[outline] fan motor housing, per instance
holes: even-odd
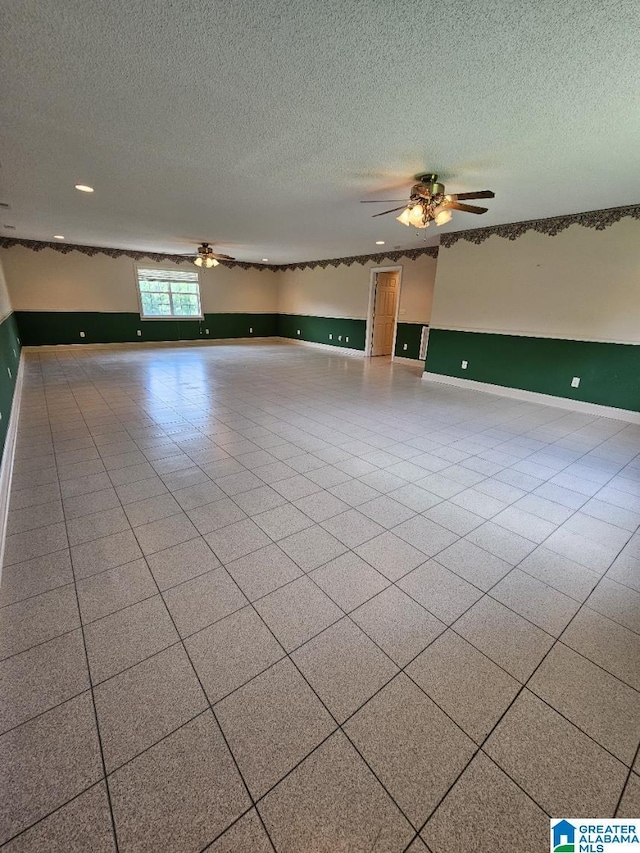
[[[422,180],[413,186],[411,192],[411,196],[417,196],[422,198],[429,199],[433,196],[438,195],[443,195],[445,190],[444,184],[437,182],[437,175],[426,175],[421,178],[427,178],[430,180]]]

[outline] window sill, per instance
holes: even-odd
[[[172,321],[176,320],[185,321],[204,321],[204,315],[191,315],[187,316],[183,315],[174,315],[152,316],[146,316],[140,315],[140,321]]]

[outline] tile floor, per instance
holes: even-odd
[[[110,350],[65,349],[25,353],[25,378],[0,599],[0,760],[3,794],[0,810],[0,841],[8,853],[130,853],[251,851],[361,853],[492,851],[547,850],[549,816],[637,816],[640,812],[640,426],[420,381],[418,369],[285,345],[255,345]]]

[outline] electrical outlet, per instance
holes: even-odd
[[[403,349],[405,352],[408,348],[408,344],[406,343],[404,344],[403,345]]]
[[[329,340],[332,340],[333,339],[333,335],[330,333],[328,337],[329,337]]]
[[[301,331],[299,330],[297,330],[297,335],[300,335],[301,333]]]
[[[468,362],[467,360],[463,360],[461,363],[461,368],[466,370],[468,367]]]
[[[81,338],[85,338],[85,333],[84,331],[80,331],[80,333],[79,333]]]
[[[253,329],[251,326],[249,329],[249,333],[251,334],[253,333]]]
[[[137,336],[141,336],[141,330],[137,330]]]
[[[573,377],[572,381],[571,382],[571,387],[576,388],[578,388],[580,384],[580,377]]]

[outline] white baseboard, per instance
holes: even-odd
[[[276,340],[280,342],[326,350],[341,354],[349,355],[354,355],[360,357],[364,357],[364,351],[346,347],[342,347],[334,345],[307,341],[295,338],[278,337],[280,338],[273,338],[270,340]]]
[[[439,374],[424,371],[421,379],[497,395],[564,409],[625,421],[636,424],[640,424],[640,413],[628,410],[558,397],[530,391]]]
[[[396,356],[394,355],[392,359],[393,362],[397,362],[410,364],[415,366],[419,364],[424,363],[424,360],[419,358],[417,359]]]
[[[28,352],[41,352],[70,350],[74,351],[83,350],[102,350],[127,348],[133,346],[137,348],[165,348],[191,346],[204,346],[227,345],[238,343],[258,342],[263,343],[280,339],[270,336],[266,337],[252,336],[244,338],[212,339],[198,339],[179,341],[136,341],[126,342],[71,344],[25,346],[21,348]]]
[[[181,341],[142,341],[103,343],[82,343],[50,345],[22,346],[24,351],[31,352],[89,351],[119,349],[134,347],[143,349],[166,348],[190,346],[227,346],[236,343],[284,343],[322,349],[343,355],[353,355],[364,358],[364,351],[350,348],[276,336],[261,337],[257,336],[242,338],[214,339],[200,339]]]
[[[0,583],[1,579],[6,536],[8,511],[17,433],[23,382],[23,367],[24,361],[21,354],[19,363],[11,409],[0,470]]]

